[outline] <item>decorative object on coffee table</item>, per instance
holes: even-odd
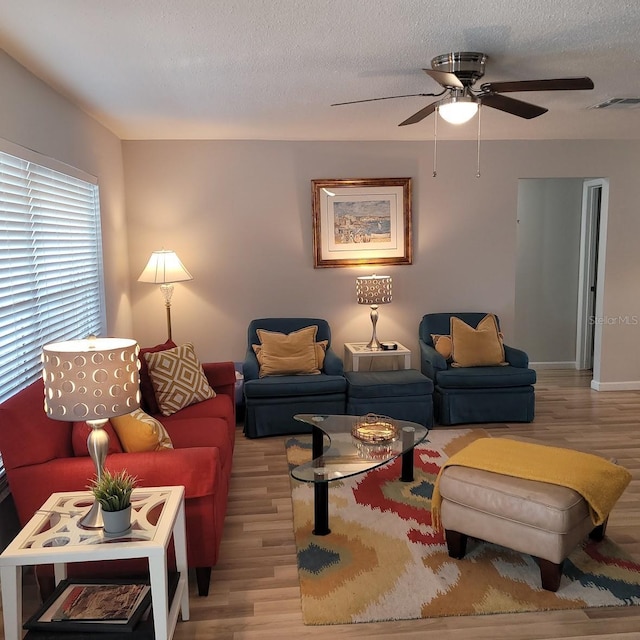
[[[165,301],[168,336],[168,340],[172,340],[171,313],[171,300],[174,287],[172,283],[192,280],[193,277],[184,266],[174,251],[166,250],[162,250],[153,252],[147,264],[138,279],[139,282],[159,284],[163,296]]]
[[[113,474],[105,468],[100,478],[95,478],[90,487],[95,499],[99,502],[102,508],[102,514],[104,526],[104,532],[106,536],[119,536],[128,533],[131,527],[131,494],[136,482],[137,478],[122,470]]]
[[[119,338],[99,338],[91,337],[87,339],[53,343],[43,346],[43,376],[45,396],[45,411],[50,419],[65,421],[86,421],[91,428],[87,441],[88,451],[95,465],[97,480],[101,478],[108,449],[109,437],[104,428],[108,418],[128,414],[140,406],[138,346],[135,340]],[[101,528],[103,524],[99,503],[96,501],[81,521],[82,526],[89,529]]]
[[[378,276],[374,274],[370,276],[361,276],[356,278],[356,291],[358,304],[363,304],[370,305],[371,310],[370,315],[373,329],[371,339],[366,346],[367,350],[378,351],[383,348],[376,335],[376,328],[378,317],[378,313],[377,309],[380,304],[386,304],[392,302],[392,278],[389,276]]]
[[[359,456],[365,459],[388,459],[388,455],[392,452],[393,443],[399,438],[399,431],[393,420],[386,416],[370,413],[361,417],[357,417],[351,432],[352,437]]]

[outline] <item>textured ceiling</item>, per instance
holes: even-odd
[[[529,121],[491,109],[482,109],[482,138],[487,139],[607,138],[640,138],[640,110],[586,110],[589,106],[612,97],[640,97],[640,3],[636,0],[482,0],[234,0],[0,0],[0,44],[6,52],[124,139],[431,140],[434,115],[414,126],[396,126],[432,100],[416,97],[337,107],[330,103],[399,94],[437,92],[440,87],[422,71],[437,54],[463,50],[484,51],[489,57],[484,82],[590,75],[596,85],[594,91],[517,93],[508,95],[550,108],[547,114]],[[471,139],[476,137],[476,121],[457,127],[439,122],[438,138]]]

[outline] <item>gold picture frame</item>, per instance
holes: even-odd
[[[412,264],[412,235],[411,178],[378,178],[374,179],[312,179],[314,268],[365,265],[393,265]]]

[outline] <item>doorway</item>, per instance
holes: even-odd
[[[608,181],[602,178],[584,181],[582,200],[580,270],[578,289],[578,308],[576,324],[577,329],[576,340],[576,369],[583,370],[593,369],[593,380],[599,380],[600,350],[602,323],[598,321],[602,316],[603,300],[604,264],[603,253],[605,245],[608,209]]]
[[[552,178],[548,179],[520,179],[518,186],[517,241],[515,312],[516,345],[528,352],[533,367],[539,369],[556,369],[593,370],[593,378],[599,378],[599,359],[602,328],[597,319],[601,316],[603,293],[598,284],[603,282],[604,255],[608,193],[608,182],[604,179]]]

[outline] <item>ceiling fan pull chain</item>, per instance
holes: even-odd
[[[480,166],[480,156],[481,134],[481,120],[482,106],[480,103],[478,106],[478,119],[477,142],[477,168],[476,177],[479,178],[481,177]]]
[[[438,117],[436,112],[436,116],[434,119],[434,142],[433,165],[433,171],[432,176],[433,178],[437,177],[437,125]]]

